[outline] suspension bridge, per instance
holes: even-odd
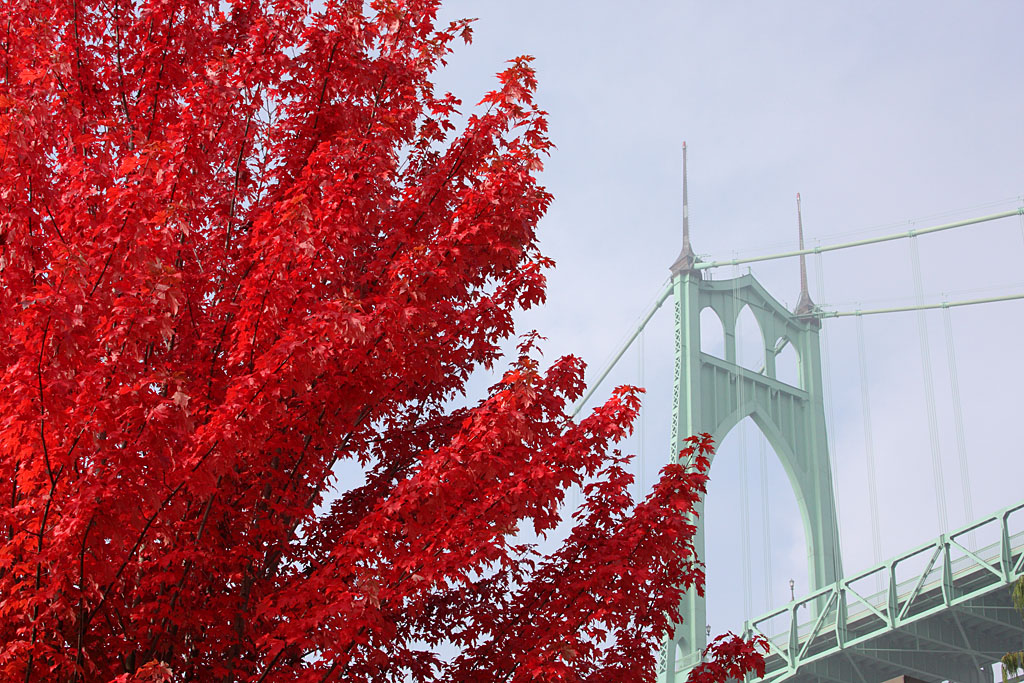
[[[835,244],[805,248],[799,194],[797,198],[798,250],[720,261],[698,259],[690,242],[685,143],[683,147],[683,247],[665,287],[576,408],[580,410],[668,300],[674,308],[675,352],[671,428],[672,453],[680,452],[688,435],[709,432],[718,444],[743,421],[752,421],[780,461],[797,501],[807,548],[807,591],[803,596],[791,591],[790,601],[754,617],[750,598],[751,568],[744,565],[746,637],[761,636],[769,643],[764,681],[879,683],[904,674],[927,681],[992,682],[994,665],[1003,654],[1024,645],[1024,624],[1010,603],[1009,588],[1024,572],[1024,500],[978,519],[973,519],[950,309],[1022,299],[1024,292],[929,302],[924,301],[917,239],[931,234],[1018,216],[1024,225],[1024,208]],[[883,560],[880,553],[877,478],[871,433],[871,401],[867,391],[863,317],[910,312],[917,313],[938,523],[942,533],[927,542]],[[866,440],[870,517],[875,566],[845,575],[841,553],[834,458],[830,456],[821,332],[828,319],[856,318]],[[897,240],[909,240],[915,287],[915,304],[852,310],[825,310],[809,294],[806,256]],[[930,347],[924,312],[941,308],[946,336],[958,459],[968,524],[949,530],[931,371]],[[692,591],[680,606],[683,619],[661,653],[658,682],[680,683],[699,661],[711,635],[705,598]],[[799,258],[800,295],[792,311],[772,296],[750,272],[722,280],[710,277],[714,270],[788,258]],[[737,325],[743,311],[752,313],[763,349],[761,367],[752,369],[738,362]],[[723,331],[720,355],[702,351],[702,326],[717,318]],[[699,504],[695,545],[699,558],[705,559],[704,503]],[[745,533],[749,533],[749,502],[743,494],[741,504]],[[767,507],[769,496],[763,477],[761,500]],[[782,370],[787,362],[795,366],[789,373]],[[766,455],[761,444],[762,473]]]

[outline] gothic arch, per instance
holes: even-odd
[[[701,343],[701,350],[710,355],[724,359],[725,355],[724,347],[725,333],[725,326],[717,312],[709,306],[703,308],[700,313]],[[710,330],[706,325],[711,325]]]
[[[722,444],[729,433],[739,425],[748,416],[764,436],[784,470],[798,505],[804,529],[805,539],[808,544],[814,545],[813,530],[808,521],[814,516],[813,510],[808,509],[808,503],[816,498],[815,489],[818,482],[808,480],[801,468],[793,445],[769,414],[757,406],[745,406],[742,410],[738,409],[721,421],[711,433],[716,446]],[[711,461],[716,457],[712,454]]]
[[[678,454],[691,434],[710,433],[718,442],[740,421],[749,415],[769,441],[783,465],[800,508],[808,550],[808,577],[813,590],[834,582],[841,575],[836,512],[826,438],[818,319],[789,312],[749,274],[731,280],[705,281],[698,270],[677,270],[673,276],[676,323],[676,354],[673,429],[673,451]],[[694,591],[687,594],[682,605],[683,623],[678,626],[670,647],[665,647],[661,681],[673,681],[677,649],[690,653],[685,657],[692,658],[707,644],[705,600]],[[760,372],[738,365],[736,350],[736,320],[744,306],[749,306],[758,324],[764,349],[764,366]],[[700,351],[700,313],[705,308],[713,308],[725,328],[725,358],[717,358]],[[777,380],[774,358],[781,351],[780,338],[792,343],[798,356],[799,387]],[[703,502],[698,504],[694,545],[699,559],[704,559]]]

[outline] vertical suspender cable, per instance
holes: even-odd
[[[971,523],[974,518],[971,486],[966,448],[964,427],[953,333],[949,308],[943,308],[943,314],[947,351],[947,355],[949,374],[953,403],[955,436],[957,449],[965,517],[965,523]],[[968,537],[973,544],[974,537],[973,533]]]
[[[743,559],[744,601],[744,616],[747,620],[753,616],[753,609],[751,555],[750,511],[750,501],[746,430],[746,425],[741,421],[738,426],[740,430],[740,461],[742,489],[741,500],[741,518],[743,542]]]
[[[833,560],[838,575],[842,576],[842,569],[840,560],[842,515],[840,501],[838,493],[835,489],[839,480],[833,430],[836,423],[832,398],[833,394],[833,387],[830,368],[830,359],[828,347],[828,336],[824,325],[820,332],[820,342],[822,358],[821,366],[823,375],[824,401],[827,418],[826,432],[835,507],[836,517],[836,525],[834,543],[836,555]],[[819,251],[816,255],[817,285],[817,298],[819,302],[826,301],[825,292],[823,262],[822,255]]]
[[[872,538],[873,562],[877,564],[882,561],[878,503],[877,482],[870,404],[870,391],[867,367],[862,316],[856,316],[856,327],[860,376],[862,408],[863,417],[869,500],[869,507]],[[882,590],[882,578],[881,573],[876,573],[878,591]]]
[[[772,570],[771,554],[772,546],[769,520],[770,516],[770,501],[767,477],[767,442],[763,435],[759,437],[759,459],[762,511],[762,520],[764,567],[763,566],[765,612],[770,611],[775,604],[772,599],[772,589],[774,585],[774,580]]]
[[[918,310],[917,317],[926,405],[932,460],[934,491],[941,533],[948,531],[948,517],[944,492],[944,482],[937,419],[926,315],[925,310]],[[916,235],[909,238],[916,299],[917,305],[923,305],[923,289],[917,240]]]
[[[739,431],[739,453],[741,476],[741,489],[740,500],[742,547],[742,570],[744,589],[744,619],[753,617],[752,582],[750,538],[750,517],[748,463],[747,453],[746,426],[741,418],[736,427]],[[735,343],[740,335],[740,310],[734,318],[734,337],[735,363],[742,366],[741,345]],[[744,401],[743,376],[738,374],[736,383],[739,414],[744,415],[745,410]],[[739,281],[739,274],[735,272],[732,287],[732,301],[735,308],[739,303],[738,291]]]

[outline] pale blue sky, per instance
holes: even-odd
[[[1024,7],[1020,2],[640,2],[460,1],[447,3],[444,17],[479,16],[473,46],[459,48],[438,81],[471,104],[490,88],[504,60],[523,53],[536,56],[540,105],[550,112],[551,135],[557,146],[543,177],[556,199],[540,231],[545,251],[559,263],[551,274],[548,305],[521,318],[521,325],[546,335],[548,357],[576,352],[598,371],[665,279],[680,243],[680,143],[688,141],[691,221],[695,250],[714,259],[794,247],[796,238],[795,193],[802,193],[807,238],[823,243],[944,222],[1019,207],[1024,188],[1024,43],[1019,36]],[[874,446],[879,471],[881,551],[887,557],[938,534],[917,318],[906,314],[864,319]],[[744,607],[739,503],[740,442],[746,441],[750,484],[750,570],[754,613],[788,598],[788,578],[806,587],[803,540],[794,500],[776,462],[769,456],[771,561],[763,560],[758,437],[731,434],[714,466],[708,504],[710,622],[714,631],[740,627]],[[1019,353],[1024,301],[952,311],[975,517],[1024,498],[1015,478],[1000,475],[1020,462],[1020,387],[1024,382]],[[831,436],[837,465],[844,562],[849,572],[873,564],[855,321],[826,321]],[[925,300],[933,301],[1024,291],[1024,223],[1009,219],[920,239]],[[845,309],[911,303],[915,295],[906,241],[822,256],[823,275],[811,261],[811,292],[818,304]],[[666,460],[672,336],[667,308],[645,335],[644,381],[650,389],[642,449],[647,479]],[[950,526],[965,522],[955,440],[942,313],[927,314]],[[792,306],[798,293],[795,261],[755,266],[753,272],[778,298]],[[638,355],[630,353],[614,380],[639,383]],[[771,575],[772,600],[765,601],[765,575]],[[641,451],[638,438],[625,447]]]

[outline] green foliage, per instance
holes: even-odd
[[[1002,676],[1004,680],[1019,673],[1024,672],[1024,651],[1009,652],[1001,658],[1002,668]],[[1024,618],[1024,576],[1016,581],[1011,588],[1011,598],[1014,606],[1017,610]]]
[[[1014,606],[1021,615],[1024,616],[1024,576],[1011,587],[1011,598]]]
[[[1003,656],[1001,660],[1002,666],[1002,676],[1004,680],[1019,673],[1024,670],[1024,652],[1018,651],[1008,653]]]

